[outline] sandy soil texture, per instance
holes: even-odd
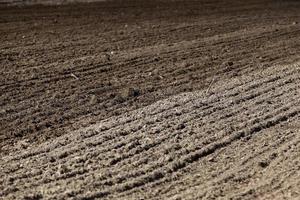
[[[172,199],[300,199],[300,53],[300,3],[296,1],[218,1],[200,0],[196,1],[126,1],[119,1],[53,6],[6,7],[0,4],[0,195],[2,199]]]

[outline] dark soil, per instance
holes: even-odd
[[[201,0],[197,1],[138,1],[112,1],[95,3],[52,6],[8,6],[0,4],[0,164],[1,171],[0,188],[0,198],[70,198],[74,196],[81,198],[152,199],[181,199],[248,198],[252,199],[299,198],[299,164],[300,154],[298,125],[299,113],[297,98],[299,91],[299,65],[284,65],[298,63],[300,48],[300,3],[296,1],[271,1],[266,0],[234,1]]]

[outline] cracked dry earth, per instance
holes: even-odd
[[[300,4],[295,1],[247,1],[247,5],[238,1],[201,1],[130,1],[126,5],[120,1],[52,6],[7,7],[0,4],[0,87],[1,91],[0,102],[0,199],[300,199],[300,193],[300,50],[300,12]]]

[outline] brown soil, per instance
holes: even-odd
[[[201,1],[118,1],[54,6],[0,7],[0,198],[7,199],[61,199],[68,198],[91,199],[97,198],[114,199],[212,199],[218,198],[233,199],[296,199],[300,197],[300,102],[299,98],[300,64],[300,3],[296,1],[237,1]]]

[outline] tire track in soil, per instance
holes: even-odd
[[[187,93],[165,99],[146,107],[115,117],[109,118],[87,128],[72,132],[27,150],[19,152],[13,152],[8,156],[1,158],[2,177],[1,184],[1,195],[9,198],[20,197],[26,193],[47,198],[65,198],[75,196],[82,199],[105,198],[132,198],[143,197],[154,198],[161,193],[154,190],[164,191],[165,185],[174,187],[160,194],[169,196],[179,189],[184,192],[176,194],[176,198],[181,195],[194,199],[200,197],[213,198],[213,194],[220,195],[222,186],[230,191],[226,195],[234,197],[248,196],[254,198],[266,191],[273,193],[277,191],[276,187],[268,189],[272,181],[280,180],[284,183],[291,179],[293,173],[297,175],[297,168],[290,167],[274,176],[257,186],[251,185],[246,189],[231,188],[227,181],[233,179],[234,174],[251,174],[245,179],[250,179],[254,176],[251,172],[253,164],[258,162],[256,166],[263,168],[270,167],[272,171],[277,169],[277,165],[272,166],[268,164],[260,163],[259,158],[270,157],[275,151],[289,153],[291,145],[294,150],[288,155],[295,155],[291,159],[295,162],[299,157],[299,136],[288,128],[284,130],[284,134],[287,139],[278,141],[271,137],[277,127],[286,126],[294,123],[296,128],[300,112],[299,89],[300,65],[296,63],[292,65],[270,67],[258,72],[254,71],[246,75],[228,80],[221,80],[215,83],[207,95],[205,90]],[[206,174],[207,181],[202,182],[192,175],[204,167],[200,163],[207,161],[208,157],[216,157],[227,156],[223,151],[233,153],[236,145],[244,142],[243,148],[238,148],[242,151],[232,159],[236,165],[232,168],[226,167],[226,157],[216,162],[221,168],[225,166],[226,170],[217,176],[212,172]],[[266,141],[264,137],[270,138],[270,142],[267,146],[275,145],[253,155],[246,154],[249,150],[255,150],[256,141],[258,145]],[[280,167],[291,160],[285,160],[283,155],[276,155]],[[246,161],[241,161],[239,157],[243,153],[247,155]],[[190,184],[185,190],[182,183]],[[153,128],[160,129],[159,131],[149,132]],[[124,129],[129,132],[122,135]],[[284,174],[289,170],[291,175]],[[254,138],[259,138],[258,142]]]

